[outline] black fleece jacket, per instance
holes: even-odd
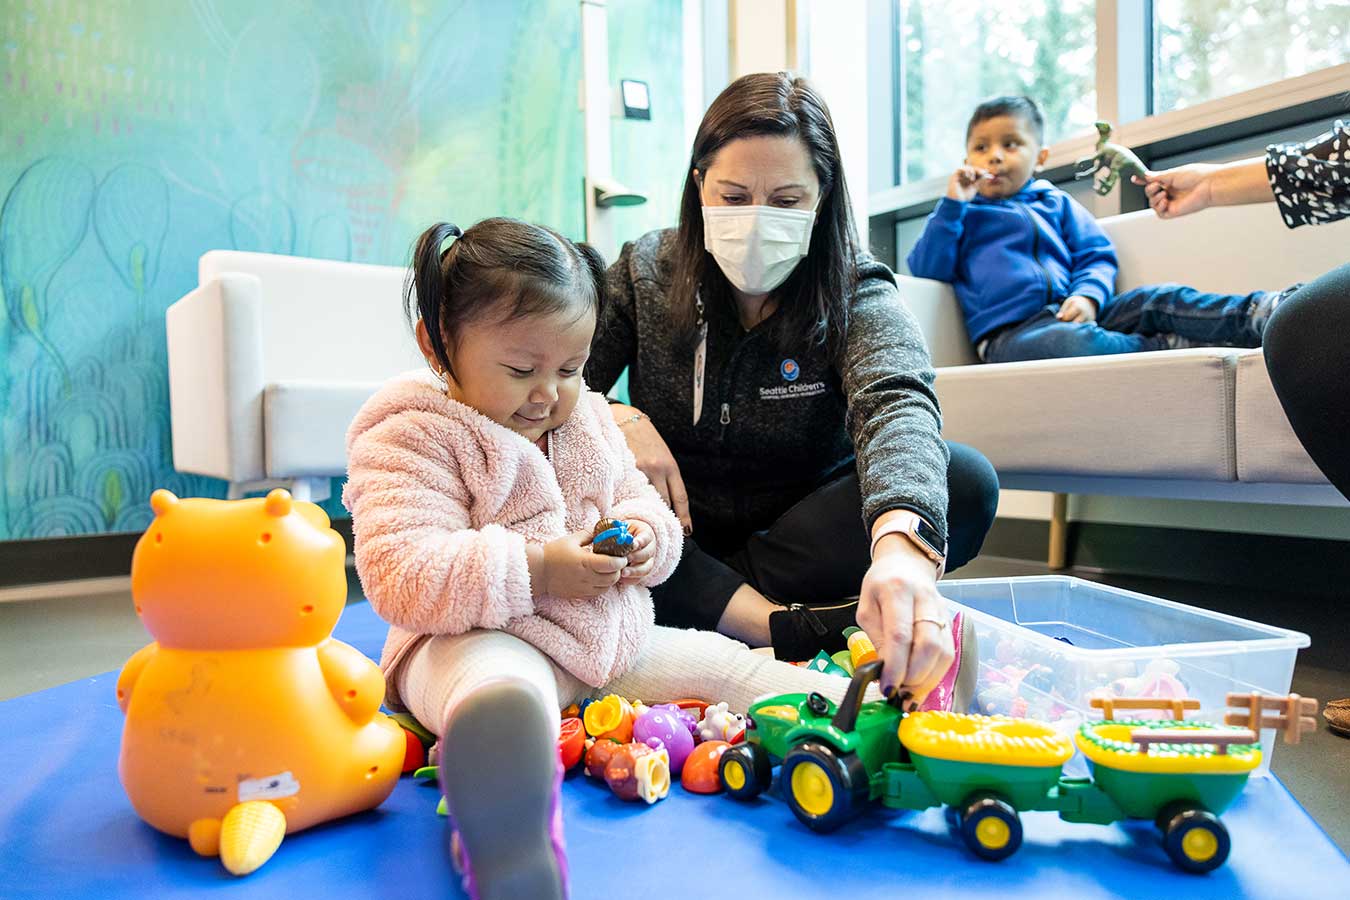
[[[901,302],[892,271],[869,256],[860,256],[857,292],[850,300],[850,323],[840,359],[833,359],[824,347],[803,346],[784,355],[767,334],[773,317],[746,332],[733,309],[707,309],[708,338],[702,415],[693,423],[693,349],[676,333],[669,307],[674,230],[653,231],[626,245],[607,273],[607,298],[584,376],[591,389],[607,392],[627,365],[631,403],[647,415],[671,449],[688,491],[696,535],[702,525],[747,533],[764,528],[817,487],[856,466],[861,486],[863,522],[869,529],[881,513],[900,508],[916,511],[946,535],[948,450],[940,437],[940,418],[930,357],[917,323]]]

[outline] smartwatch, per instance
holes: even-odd
[[[946,543],[938,531],[923,518],[912,511],[899,510],[873,535],[870,555],[874,556],[877,543],[884,537],[893,534],[903,535],[934,563],[940,577],[944,570],[947,548]]]

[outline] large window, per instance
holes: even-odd
[[[1027,94],[1035,99],[1045,115],[1047,145],[1091,126],[1096,110],[1095,73],[1096,37],[1094,0],[1027,0],[1021,3],[992,5],[976,0],[899,0],[897,10],[899,75],[896,99],[899,113],[897,182],[908,182],[949,173],[963,159],[965,126],[975,105],[985,98],[1006,94]]]
[[[1154,75],[1153,112],[1162,113],[1350,61],[1350,3],[1345,0],[1153,0]]]

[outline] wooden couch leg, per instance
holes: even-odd
[[[1067,551],[1068,537],[1067,514],[1067,494],[1056,492],[1053,496],[1053,506],[1049,529],[1048,566],[1051,570],[1061,570],[1067,568]]]

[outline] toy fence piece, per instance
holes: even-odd
[[[1130,738],[1132,742],[1139,744],[1141,753],[1146,754],[1152,744],[1210,744],[1215,746],[1219,755],[1227,755],[1229,745],[1253,744],[1259,739],[1253,730],[1232,731],[1213,729],[1189,729],[1161,730],[1137,729],[1131,732]]]
[[[1128,697],[1118,698],[1105,698],[1095,697],[1090,700],[1090,707],[1101,709],[1106,720],[1114,720],[1116,710],[1155,710],[1171,712],[1173,718],[1179,721],[1184,719],[1184,710],[1198,710],[1202,707],[1197,699]]]
[[[1225,703],[1231,707],[1246,707],[1247,712],[1239,713],[1228,712],[1225,716],[1225,724],[1250,728],[1254,730],[1273,729],[1281,730],[1284,741],[1289,744],[1298,744],[1303,733],[1315,731],[1318,702],[1315,698],[1305,698],[1296,693],[1291,693],[1286,696],[1268,696],[1254,693],[1250,694],[1226,694]],[[1276,711],[1274,716],[1263,715],[1266,710]]]

